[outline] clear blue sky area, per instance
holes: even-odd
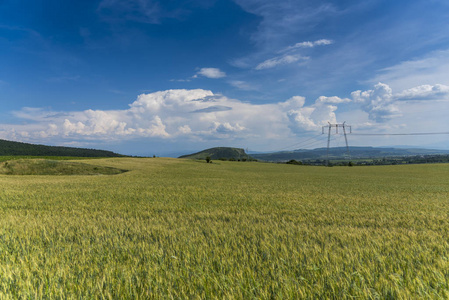
[[[108,149],[125,154],[142,155],[173,155],[215,146],[232,146],[264,151],[303,147],[325,147],[321,131],[328,122],[350,124],[354,133],[397,133],[446,132],[449,105],[449,2],[444,0],[288,1],[256,0],[198,0],[194,1],[118,0],[0,0],[0,138],[33,143]],[[449,149],[448,134],[418,136],[349,136],[349,144],[363,146],[407,146]],[[341,135],[334,134],[333,142],[336,147],[341,144]]]

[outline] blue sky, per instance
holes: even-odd
[[[235,146],[257,151],[326,147],[326,137],[321,134],[323,124],[345,122],[351,125],[353,133],[388,133],[447,132],[449,103],[449,3],[443,0],[289,1],[255,0],[198,0],[194,1],[118,0],[0,0],[0,138],[33,143],[107,149],[131,155],[172,155],[215,146]],[[348,137],[350,145],[369,146],[405,145],[449,149],[448,135],[406,136],[353,136]],[[341,147],[341,135],[333,135],[332,145]]]

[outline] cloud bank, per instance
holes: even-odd
[[[138,138],[154,138],[169,139],[186,138],[194,140],[223,139],[232,139],[252,137],[263,138],[287,136],[290,132],[303,132],[318,129],[329,121],[336,120],[335,112],[337,108],[334,104],[342,101],[336,101],[333,97],[326,101],[321,98],[311,105],[305,105],[305,99],[298,96],[293,97],[283,102],[262,105],[247,103],[202,89],[189,90],[177,89],[139,95],[135,101],[129,105],[129,109],[119,110],[91,110],[67,112],[57,112],[36,108],[25,108],[14,113],[15,117],[29,124],[17,125],[4,124],[4,130],[0,131],[1,137],[13,139],[54,138],[70,140],[118,140]]]
[[[223,140],[227,143],[234,141],[263,141],[268,144],[273,141],[279,141],[306,134],[315,134],[321,132],[321,127],[327,124],[348,121],[359,128],[374,127],[401,126],[398,120],[406,124],[412,124],[415,117],[409,108],[417,107],[430,109],[435,101],[449,101],[449,86],[441,85],[427,85],[419,86],[396,93],[385,83],[377,83],[372,90],[351,92],[351,98],[346,98],[321,96],[311,103],[301,96],[294,96],[284,101],[267,104],[253,104],[226,97],[208,90],[198,89],[187,90],[183,89],[160,91],[141,95],[124,110],[91,110],[64,112],[51,111],[40,108],[24,108],[12,114],[21,124],[2,124],[1,138],[29,142],[46,140],[60,143],[78,141],[82,144],[91,141],[122,141],[140,139],[203,142]],[[355,115],[360,116],[360,112],[364,112],[368,119],[353,119]],[[337,113],[343,105],[342,116],[349,119],[339,119]]]

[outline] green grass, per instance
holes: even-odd
[[[81,157],[61,156],[34,156],[16,155],[18,156],[12,155],[6,155],[4,156],[0,156],[0,162],[23,159],[39,159],[60,160],[89,160],[100,159],[103,157]]]
[[[8,161],[0,162],[0,174],[13,175],[113,175],[122,173],[127,171],[111,167],[95,166],[95,165],[77,162],[56,160],[42,159],[14,159]]]
[[[311,299],[329,298],[334,299],[444,299],[449,298],[449,199],[449,164],[328,168],[277,164],[217,162],[210,164],[190,160],[117,158],[96,160],[94,164],[132,171],[112,176],[0,176],[0,298],[80,298],[177,299],[182,298],[258,299],[262,298]]]

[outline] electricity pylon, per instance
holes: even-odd
[[[330,125],[323,126],[322,129],[322,134],[324,134],[325,130],[325,128],[328,128],[328,132],[327,151],[327,166],[329,166],[329,155],[330,139],[332,128],[335,128],[335,133],[338,134],[338,129],[339,127],[343,129],[343,132],[345,140],[347,152],[349,158],[350,160],[350,153],[348,144],[346,128],[349,128],[349,133],[353,133],[352,132],[351,126],[346,125],[344,121],[342,124],[332,124],[329,122],[327,123]]]

